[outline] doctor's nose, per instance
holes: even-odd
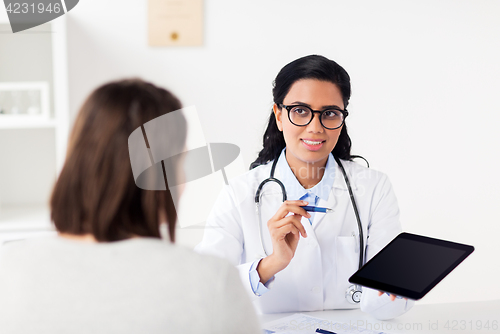
[[[318,114],[314,114],[314,116],[310,123],[308,124],[306,129],[307,129],[308,132],[319,133],[323,132],[325,129],[321,123],[320,120],[320,115]]]

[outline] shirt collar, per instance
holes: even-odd
[[[287,192],[287,199],[292,200],[297,200],[303,196],[308,192],[312,193],[316,196],[324,200],[328,199],[335,177],[335,170],[336,162],[331,153],[329,154],[325,168],[324,174],[320,182],[310,189],[305,189],[298,181],[287,162],[285,155],[285,149],[282,150],[277,163],[277,169]]]

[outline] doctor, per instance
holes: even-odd
[[[209,217],[202,242],[196,247],[196,251],[224,257],[237,267],[246,288],[262,313],[313,311],[331,309],[360,308],[378,319],[389,319],[401,315],[413,306],[413,301],[390,296],[371,289],[362,288],[361,302],[356,304],[348,294],[353,291],[348,279],[358,268],[360,260],[360,244],[362,245],[361,264],[371,258],[401,232],[398,204],[390,183],[386,175],[352,162],[351,143],[345,123],[346,111],[351,92],[349,74],[335,62],[317,54],[295,60],[284,67],[276,77],[273,90],[274,105],[264,137],[262,150],[248,172],[234,179],[223,189]],[[275,162],[274,177],[283,184],[287,200],[283,202],[283,191],[278,182],[268,182],[262,186],[259,196],[260,210],[256,210],[255,196],[258,186],[269,177]],[[348,178],[361,223],[361,235],[347,184],[340,166],[333,157],[339,158]],[[331,213],[309,212],[304,209],[306,205],[334,209]],[[244,117],[253,117],[250,112]]]

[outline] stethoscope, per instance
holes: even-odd
[[[269,178],[266,179],[261,182],[258,187],[255,196],[255,200],[259,224],[259,235],[262,248],[266,256],[269,256],[264,246],[262,231],[261,209],[260,200],[261,192],[264,185],[270,182],[275,182],[280,186],[283,198],[283,202],[287,200],[287,195],[285,187],[281,181],[273,176],[279,158],[275,158],[273,162]],[[347,186],[357,222],[359,233],[359,257],[358,270],[363,266],[364,256],[364,245],[363,232],[359,213],[352,190],[347,174],[339,158],[335,156],[334,158],[342,172]],[[346,291],[345,296],[348,302],[355,304],[359,303],[361,299],[361,287],[356,285],[351,285]]]

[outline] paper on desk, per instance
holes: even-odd
[[[318,328],[330,331],[337,334],[357,333],[370,334],[385,334],[384,332],[380,332],[358,328],[352,325],[344,323],[339,323],[302,314],[295,314],[293,315],[265,323],[263,327],[265,334],[279,333],[280,334],[317,334],[316,329]]]

